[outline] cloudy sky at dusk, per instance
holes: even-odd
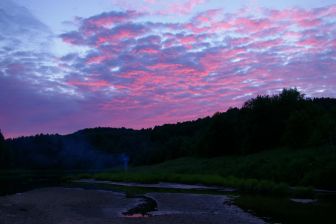
[[[286,0],[280,1],[258,0],[112,0],[0,0],[0,127],[6,138],[41,133],[70,133],[82,128],[102,126],[138,128],[145,128],[157,125],[195,119],[236,106],[241,106],[244,101],[259,94],[274,94],[287,87],[296,87],[310,97],[336,97],[336,0]]]

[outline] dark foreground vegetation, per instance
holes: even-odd
[[[335,184],[333,179],[327,177],[333,176],[332,169],[336,160],[336,153],[327,148],[322,148],[318,149],[310,149],[293,151],[288,149],[280,149],[262,152],[244,156],[239,156],[235,155],[222,157],[208,158],[182,158],[155,165],[130,168],[127,172],[105,172],[94,174],[84,174],[76,177],[81,178],[92,178],[100,180],[124,181],[150,183],[154,183],[162,181],[167,182],[178,182],[182,183],[214,185],[220,186],[231,187],[237,189],[241,192],[245,192],[274,195],[289,195],[303,197],[311,197],[314,193],[313,187],[327,189],[332,189]]]
[[[141,182],[147,178],[158,181],[162,180],[175,181],[199,182],[235,186],[253,185],[262,188],[269,188],[275,182],[274,189],[283,190],[289,185],[299,185],[330,189],[336,189],[336,99],[328,98],[307,98],[301,93],[295,89],[284,89],[280,94],[269,96],[259,96],[246,102],[241,108],[231,108],[225,112],[193,121],[159,126],[148,129],[137,130],[122,128],[101,128],[85,129],[69,135],[39,135],[5,140],[0,133],[0,166],[3,183],[10,175],[3,175],[14,170],[31,170],[35,173],[41,170],[52,170],[61,174],[65,171],[73,170],[96,171],[123,167],[129,162],[130,166],[147,166],[184,157],[190,157],[162,164],[145,170],[140,174],[141,167],[133,174],[129,172],[128,175],[113,173],[115,179],[132,180],[137,177]],[[164,171],[158,173],[154,170]]]

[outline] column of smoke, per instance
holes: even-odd
[[[126,173],[128,169],[129,158],[126,154],[122,154],[120,157],[121,160],[123,164],[123,168]]]

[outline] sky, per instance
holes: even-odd
[[[295,87],[309,97],[336,97],[336,4],[334,0],[267,1],[263,0],[128,0],[0,0],[0,130],[7,138],[45,133],[67,134],[88,127],[107,127],[148,128],[167,123],[175,123],[210,116],[219,111],[225,111],[231,107],[240,107],[247,100],[258,95],[275,94],[285,88]]]

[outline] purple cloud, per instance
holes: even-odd
[[[71,132],[83,127],[104,126],[143,128],[170,122],[189,120],[226,110],[229,106],[239,106],[246,100],[259,94],[269,94],[277,92],[283,88],[295,86],[310,96],[336,96],[334,88],[336,81],[336,5],[308,10],[293,8],[280,10],[260,9],[260,14],[255,16],[244,10],[229,14],[217,9],[199,13],[187,21],[178,23],[158,23],[135,11],[118,11],[107,12],[87,18],[80,18],[77,29],[59,35],[64,42],[81,49],[79,53],[75,52],[59,57],[44,53],[18,50],[12,44],[0,48],[0,55],[5,56],[0,59],[0,87],[6,90],[6,94],[1,94],[0,103],[7,106],[1,109],[0,126],[8,136],[40,132]],[[190,1],[180,12],[191,12],[201,1]],[[10,52],[4,48],[13,48]]]

